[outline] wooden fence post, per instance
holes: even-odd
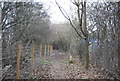
[[[42,59],[42,44],[40,44],[40,56]]]
[[[49,47],[50,45],[48,43],[48,54],[50,54],[50,50]]]
[[[32,53],[31,57],[32,67],[33,69],[34,63],[34,44],[32,44]]]
[[[44,53],[45,58],[46,56],[46,46],[45,44]]]
[[[50,46],[50,53],[52,53],[53,48],[54,47]]]
[[[20,73],[20,57],[21,49],[20,51],[21,47],[20,44],[18,44],[17,49],[18,49],[17,52],[17,59],[16,72],[16,79],[19,79]]]

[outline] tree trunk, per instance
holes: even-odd
[[[88,48],[89,46],[88,35],[85,40],[85,58],[84,65],[85,69],[88,69],[89,67],[89,53]]]
[[[88,49],[89,43],[88,36],[88,32],[86,22],[86,0],[84,1],[83,12],[83,19],[84,23],[83,21],[83,26],[85,34],[85,54],[84,65],[85,69],[88,69],[89,67],[89,53]]]

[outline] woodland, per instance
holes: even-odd
[[[47,10],[44,3],[40,2],[0,2],[0,9],[1,17],[0,15],[1,20],[0,25],[1,26],[0,35],[0,63],[1,70],[0,71],[1,76],[0,80],[9,79],[116,79],[120,79],[120,68],[119,64],[120,44],[120,2],[108,2],[105,0],[101,2],[89,2],[85,0],[70,0],[70,12],[66,11],[62,5],[56,0],[55,1],[56,7],[58,8],[60,13],[63,15],[67,22],[59,23],[55,23],[51,22],[51,14],[49,14],[49,7]]]

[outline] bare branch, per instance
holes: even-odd
[[[69,20],[69,21],[71,25],[74,29],[75,31],[78,35],[80,37],[84,39],[86,38],[82,37],[82,35],[78,32],[76,28],[73,24],[71,20]]]
[[[61,7],[60,6],[56,1],[56,3],[59,9],[65,18],[69,20],[70,18],[65,10]],[[63,13],[63,11],[64,11],[64,12]],[[66,14],[66,15],[65,16],[65,14]]]
[[[70,1],[75,5],[77,5],[77,2],[74,0],[74,2],[71,0]]]
[[[77,28],[73,25],[72,21],[67,13],[62,7],[60,7],[60,5],[57,2],[56,3],[62,14],[63,14],[63,16],[70,22],[71,25],[77,34],[78,34],[78,36],[84,39],[86,38],[81,35],[81,34],[77,31]],[[78,3],[74,0],[75,3]],[[82,24],[79,24],[82,25]],[[76,5],[77,6],[77,5]],[[79,5],[78,6],[79,6]],[[64,11],[64,12],[63,11]],[[65,15],[66,14],[66,15]],[[82,28],[82,27],[81,28]],[[82,32],[82,31],[81,31]],[[83,33],[82,34],[83,34]]]
[[[70,1],[75,5],[75,4],[76,3],[71,0]]]

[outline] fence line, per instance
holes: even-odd
[[[5,61],[2,63],[6,63],[10,62],[9,65],[15,64],[16,62],[16,79],[19,79],[20,77],[20,64],[22,64],[22,60],[25,56],[26,58],[26,55],[23,55],[27,52],[30,52],[31,49],[32,54],[31,52],[30,55],[31,53],[31,66],[33,71],[34,61],[35,50],[38,50],[38,53],[41,59],[43,55],[45,57],[50,56],[50,54],[51,54],[53,49],[51,45],[47,44],[49,45],[43,44],[45,45],[41,44],[40,45],[39,47],[35,47],[35,46],[33,43],[30,47],[29,45],[29,48],[23,49],[24,47],[20,44],[17,45],[17,50],[16,49],[16,48],[12,50],[16,50],[16,51],[13,52],[15,53],[11,58],[11,54],[9,58],[7,53],[7,56],[3,56],[6,57],[1,59]],[[7,59],[10,58],[14,60],[10,61],[9,60],[11,59]],[[39,50],[37,49],[34,48],[39,48]],[[29,50],[29,51],[25,51],[28,50]],[[10,51],[9,53],[11,53]],[[16,54],[17,52],[17,56]],[[22,54],[23,52],[24,54]],[[27,54],[28,56],[29,53],[28,54]],[[16,59],[13,59],[14,58]]]

